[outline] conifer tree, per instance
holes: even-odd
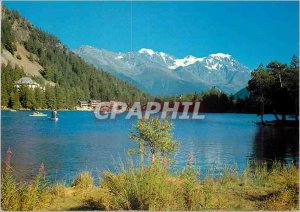
[[[21,104],[19,98],[19,93],[17,89],[15,89],[11,92],[10,97],[10,101],[9,106],[14,109],[19,109],[21,108]]]

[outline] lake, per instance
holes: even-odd
[[[29,179],[36,173],[41,163],[44,163],[46,171],[50,181],[59,181],[64,180],[69,182],[80,172],[84,170],[91,171],[96,178],[100,172],[106,170],[116,170],[120,160],[124,161],[128,157],[127,153],[128,149],[134,147],[135,143],[130,140],[130,133],[133,129],[132,125],[136,123],[136,119],[124,120],[125,114],[118,115],[116,120],[99,120],[95,118],[93,112],[59,111],[59,122],[53,122],[44,117],[30,117],[31,111],[20,111],[16,112],[2,111],[1,119],[2,123],[2,144],[1,148],[2,158],[2,164],[5,160],[6,150],[10,145],[12,152],[12,164],[18,177]],[[174,156],[175,164],[171,167],[175,170],[181,170],[186,164],[188,156],[192,151],[195,160],[194,164],[203,172],[213,166],[218,169],[228,165],[237,165],[239,170],[244,169],[248,160],[271,161],[275,159],[298,164],[299,160],[298,129],[290,128],[283,129],[257,126],[254,122],[260,120],[256,114],[205,114],[205,120],[172,120],[174,124],[174,138],[180,142],[179,152]],[[266,119],[272,120],[273,116],[267,114]],[[50,111],[43,112],[50,115]]]

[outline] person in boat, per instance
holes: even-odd
[[[33,115],[40,115],[40,112],[35,110],[33,113]]]
[[[52,116],[51,117],[52,119],[56,119],[57,117],[57,111],[54,109],[52,112]]]

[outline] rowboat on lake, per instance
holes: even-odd
[[[44,117],[48,115],[40,112],[35,112],[32,114],[28,116],[40,117]]]

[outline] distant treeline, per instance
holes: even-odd
[[[184,95],[176,96],[170,96],[158,98],[155,100],[163,104],[163,102],[169,102],[171,108],[174,104],[174,102],[200,102],[200,112],[223,113],[228,113],[232,112],[237,113],[255,113],[256,111],[255,105],[253,105],[249,98],[243,99],[235,99],[233,95],[229,95],[221,91],[214,87],[209,90],[204,92]],[[180,104],[179,111],[182,111],[184,106]],[[191,112],[195,109],[191,105],[189,112]]]

